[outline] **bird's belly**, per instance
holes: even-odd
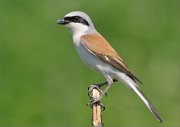
[[[75,45],[77,51],[80,57],[84,63],[85,63],[92,68],[98,71],[104,75],[104,73],[107,73],[111,75],[112,74],[113,76],[114,72],[114,68],[107,63],[106,63],[97,57],[92,53],[87,50],[81,43],[80,45],[76,46],[78,45]]]
[[[83,62],[92,68],[98,70],[98,65],[102,64],[102,63],[97,57],[92,54],[86,49],[85,48],[81,43],[78,47],[76,46],[75,46],[78,53]]]

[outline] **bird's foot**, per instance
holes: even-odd
[[[101,94],[103,92],[96,84],[94,85],[90,85],[88,88],[88,95],[92,100],[93,96],[92,93],[93,89],[97,89]]]
[[[100,102],[102,98],[102,96],[104,93],[104,91],[100,89],[98,85],[94,84],[96,85],[91,85],[88,89],[88,94],[90,98],[90,102],[87,104],[92,108],[93,105],[96,104],[101,106],[102,110],[105,110],[105,106]],[[101,94],[99,98],[94,98],[92,94],[93,89],[97,89]],[[105,95],[107,96],[106,93]]]
[[[93,98],[92,93],[92,91],[94,88],[98,90],[101,94],[105,94],[107,98],[107,93],[104,93],[104,91],[100,89],[99,84],[93,84],[95,85],[90,85],[88,88],[88,96],[91,98]]]
[[[106,110],[105,109],[104,103],[103,105],[100,101],[102,100],[100,99],[99,98],[94,100],[92,97],[90,101],[87,105],[90,106],[92,109],[93,105],[97,105],[101,106],[102,111]]]

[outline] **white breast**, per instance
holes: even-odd
[[[74,45],[79,55],[83,62],[84,62],[90,66],[92,68],[96,69],[97,70],[98,69],[97,66],[103,63],[99,60],[93,55],[88,51],[87,50],[82,44],[80,41],[81,41],[80,38],[80,36],[78,35],[74,36],[73,35],[73,39]]]
[[[114,75],[114,68],[108,64],[104,62],[88,51],[83,45],[80,41],[81,41],[80,38],[80,36],[78,35],[74,36],[73,35],[73,39],[74,45],[79,55],[83,62],[90,66],[92,68],[98,71],[104,75],[106,73]]]

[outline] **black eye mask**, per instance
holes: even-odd
[[[89,26],[91,25],[87,22],[88,21],[79,16],[73,16],[71,17],[64,17],[64,21],[65,20],[70,22],[81,23],[85,25]]]

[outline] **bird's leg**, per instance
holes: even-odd
[[[101,87],[108,84],[108,82],[106,80],[105,82],[97,84],[92,85],[88,87],[88,92],[89,90],[88,94],[90,98],[91,97],[93,96],[91,94],[93,89],[95,88],[101,92],[102,94],[103,91],[99,88]]]
[[[112,84],[109,84],[105,89],[103,92],[102,91],[100,97],[96,100],[91,100],[92,105],[93,104],[96,103],[100,101],[105,94],[106,96],[107,91],[112,87]]]
[[[88,87],[88,92],[89,90],[88,95],[91,99],[92,97],[92,95],[91,94],[93,89],[95,88],[101,92],[102,94],[103,92],[100,88],[103,86],[107,85],[108,83],[106,80],[105,82],[97,84],[92,85]],[[117,82],[117,80],[115,79],[113,79],[113,82]],[[103,93],[106,95],[107,97],[107,93]],[[105,91],[105,90],[104,89],[104,91]],[[106,90],[106,92],[107,92],[107,91]]]
[[[99,84],[94,84],[94,85],[91,85],[88,87],[88,90],[89,91],[88,94],[90,98],[90,102],[87,105],[89,105],[92,108],[93,104],[95,104],[95,103],[92,102],[95,100],[93,96],[93,89],[97,89],[100,93],[103,93],[103,91],[100,89],[100,87],[98,86]],[[105,110],[105,106],[100,101],[96,102],[96,104],[100,105],[102,110]],[[104,84],[105,84],[105,81]],[[102,85],[100,84],[100,85]],[[103,83],[102,84],[103,84]]]
[[[103,86],[107,85],[108,83],[106,80],[105,82],[98,84],[94,84],[100,88]]]
[[[105,82],[98,84],[94,84],[100,88],[103,86],[107,85],[108,83],[106,80]],[[118,80],[114,79],[113,78],[113,82],[116,82]]]
[[[99,89],[98,90],[102,93],[103,92],[100,88],[103,86],[107,85],[108,83],[106,80],[105,82],[97,84],[92,85],[88,87],[88,91],[89,91],[88,95],[91,97],[90,93],[92,92],[93,88]],[[118,80],[114,79],[113,78],[113,82],[116,82]],[[107,93],[104,94],[107,95]]]
[[[108,84],[108,81],[103,82],[103,83],[91,85],[92,86],[88,87],[89,93],[88,94],[91,99],[89,103],[87,104],[90,105],[92,108],[92,105],[96,103],[100,103],[100,104],[103,110],[104,109],[105,109],[104,105],[101,103],[100,102],[100,101],[105,94],[107,97],[107,91],[110,90],[108,89],[112,87],[112,83],[118,81],[115,79],[114,78],[110,84],[109,82],[109,84],[105,89],[104,91],[99,88],[101,87]],[[94,100],[92,96],[92,91],[94,88],[100,91],[101,95],[100,96],[97,100]]]
[[[101,90],[99,88],[99,87],[95,85],[92,85],[88,88],[91,89],[91,92],[88,93],[90,98],[90,102],[88,104],[91,108],[93,104],[97,104],[97,103],[101,106],[102,110],[105,110],[105,106],[100,102],[103,96],[106,95],[107,91],[112,87],[112,84],[111,84],[107,86],[104,91]],[[99,92],[101,92],[101,93],[100,97],[96,99],[94,99],[92,95],[92,91],[94,88],[101,91]]]
[[[98,90],[102,95],[103,93],[103,92],[100,88],[103,86],[108,84],[108,83],[106,80],[105,82],[97,84],[92,85],[88,87],[88,92],[89,90],[88,94],[90,98],[90,102],[87,104],[90,105],[92,108],[92,106],[94,103],[93,104],[94,99],[93,98],[92,91],[94,88]],[[101,105],[102,110],[105,110],[105,106],[101,103],[99,102],[100,107]],[[95,102],[95,103],[99,103],[97,102],[99,101]]]

